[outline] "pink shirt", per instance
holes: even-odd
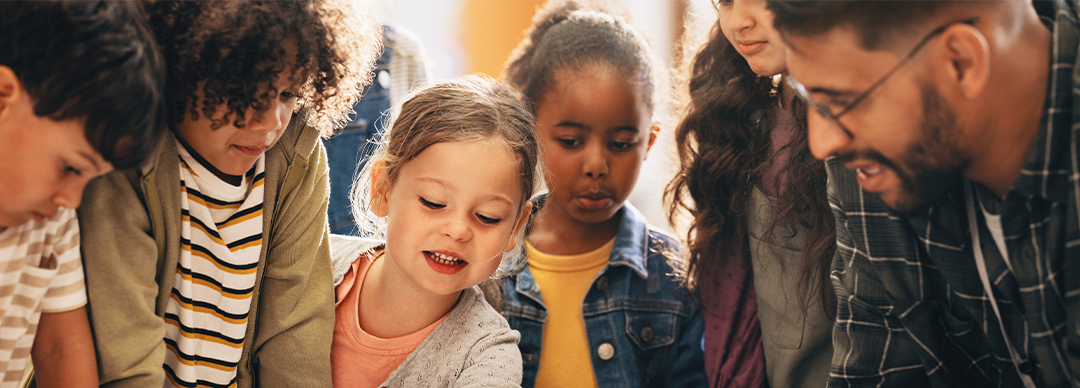
[[[372,256],[362,255],[353,263],[352,268],[337,287],[336,319],[331,354],[332,379],[334,387],[378,387],[443,320],[445,316],[421,330],[401,337],[385,339],[370,335],[361,328],[359,322],[359,295],[367,272],[372,262],[382,256],[381,251]]]

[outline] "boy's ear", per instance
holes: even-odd
[[[0,118],[6,113],[12,102],[19,98],[22,90],[20,82],[12,69],[6,66],[0,65]]]
[[[527,200],[522,208],[522,211],[517,221],[514,229],[511,235],[515,239],[525,226],[530,218],[531,213],[533,204]],[[516,248],[516,244],[507,244],[510,245],[506,248],[505,252],[510,252]]]
[[[384,217],[388,215],[388,194],[390,190],[390,186],[386,172],[386,165],[383,160],[373,161],[373,163],[370,174],[371,176],[371,186],[369,204],[370,202],[370,208],[374,215],[380,217]]]
[[[648,153],[651,149],[655,143],[661,130],[659,124],[654,123],[649,130],[649,135],[647,148],[646,153],[646,158],[647,160]]]

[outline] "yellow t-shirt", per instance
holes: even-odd
[[[541,356],[535,387],[598,387],[591,363],[591,357],[582,310],[584,298],[597,274],[607,263],[614,243],[613,239],[594,251],[578,255],[564,256],[550,255],[537,251],[531,244],[525,243],[529,269],[538,285],[548,314],[544,329]]]

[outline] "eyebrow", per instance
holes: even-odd
[[[555,127],[566,127],[579,129],[587,131],[592,132],[592,127],[587,125],[575,122],[569,121],[564,121],[555,125]],[[642,131],[638,128],[633,126],[626,125],[621,126],[617,126],[613,128],[616,131],[627,131],[635,133],[639,133]]]
[[[430,183],[438,185],[446,189],[452,189],[444,180],[433,177],[421,177],[416,179],[417,181]],[[480,199],[485,200],[494,200],[504,202],[510,205],[514,205],[512,201],[506,197],[500,195],[492,194],[485,194],[480,197]]]
[[[78,151],[79,155],[80,155],[90,162],[98,172],[102,171],[102,169],[97,162],[91,155],[84,151]]]

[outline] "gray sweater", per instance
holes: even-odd
[[[407,358],[380,386],[393,388],[400,387],[520,387],[522,376],[522,358],[517,345],[520,339],[519,332],[511,329],[505,319],[487,303],[481,290],[475,286],[463,291],[458,303],[445,319],[418,346]],[[331,235],[331,253],[333,258],[335,283],[339,282],[348,268],[347,263],[351,264],[360,254],[383,243],[379,241],[343,236]]]

